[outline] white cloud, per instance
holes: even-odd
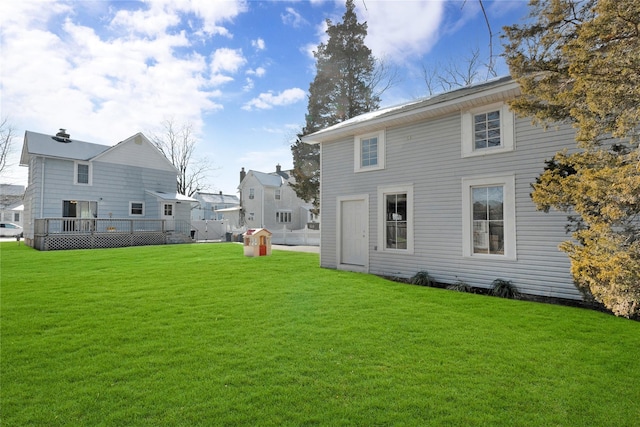
[[[247,62],[243,55],[241,50],[239,49],[219,48],[211,56],[211,73],[229,72],[233,73],[239,71],[237,70]]]
[[[290,7],[285,8],[286,13],[281,14],[282,21],[285,25],[289,25],[295,28],[298,28],[304,25],[308,25],[308,21],[303,18],[301,14],[297,12],[294,8]]]
[[[265,45],[265,41],[261,38],[257,38],[259,39],[253,40],[251,41],[251,45],[257,50],[264,50],[266,46]]]
[[[439,28],[444,18],[445,1],[405,1],[401,2],[383,1],[366,2],[366,7],[356,2],[356,11],[360,22],[366,21],[368,25],[368,34],[365,42],[376,57],[384,57],[398,63],[412,56],[420,56],[428,52],[438,40]]]
[[[292,89],[287,89],[277,95],[272,92],[261,93],[258,97],[246,103],[242,108],[245,110],[250,111],[254,109],[270,109],[276,106],[284,106],[296,103],[306,98],[306,92],[299,88],[290,88]]]
[[[253,75],[257,77],[263,77],[266,73],[266,69],[262,67],[257,67],[256,69],[248,70],[247,70],[246,74],[249,75]]]
[[[211,84],[219,84],[232,78],[223,74],[237,72],[245,62],[240,52],[229,49],[218,49],[208,63],[206,58],[193,50],[188,35],[183,31],[165,31],[177,22],[175,10],[187,10],[179,4],[170,11],[160,3],[151,3],[147,8],[114,13],[112,21],[96,30],[77,22],[77,14],[64,3],[40,2],[24,0],[20,2],[2,2],[3,25],[2,29],[3,47],[1,54],[3,87],[2,110],[17,118],[16,127],[51,133],[60,127],[66,127],[79,139],[112,144],[137,131],[153,130],[167,116],[190,121],[198,128],[202,125],[202,113],[222,108],[216,101],[221,95]],[[212,9],[204,10],[205,6],[195,6],[204,21],[213,20]],[[11,113],[19,108],[20,114]],[[224,18],[233,14],[219,15]]]

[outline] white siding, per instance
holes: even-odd
[[[530,119],[515,119],[515,151],[465,158],[461,156],[461,115],[456,113],[426,122],[386,130],[386,169],[377,171],[354,173],[353,138],[322,144],[322,226],[321,263],[323,267],[336,268],[336,197],[354,194],[369,194],[370,254],[370,273],[408,277],[421,270],[426,270],[437,280],[448,284],[461,279],[474,286],[488,287],[495,278],[510,280],[524,293],[567,298],[579,298],[569,273],[569,259],[556,248],[560,242],[568,238],[564,230],[566,214],[538,212],[530,199],[531,185],[543,169],[545,159],[549,159],[556,152],[573,145],[573,131],[569,128],[544,130],[530,126]],[[517,257],[516,261],[469,258],[462,257],[462,178],[500,175],[515,174],[516,192],[516,221]],[[401,185],[414,184],[414,228],[415,250],[413,254],[389,253],[376,250],[383,243],[378,240],[377,186]]]

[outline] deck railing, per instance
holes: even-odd
[[[34,220],[34,248],[42,250],[92,248],[118,247],[146,245],[155,245],[190,241],[191,235],[191,224],[186,221],[177,220],[143,219],[92,219],[70,218],[46,218]]]

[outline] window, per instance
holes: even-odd
[[[144,203],[142,202],[130,202],[130,207],[129,212],[130,210],[130,216],[144,216]]]
[[[280,189],[276,189],[275,192],[275,198],[276,200],[280,200],[281,198],[281,191]]]
[[[499,257],[510,259],[516,259],[515,241],[515,202],[514,198],[515,180],[513,175],[486,178],[463,179],[463,256],[481,256]]]
[[[20,220],[20,213],[16,212],[14,212],[14,216],[13,221],[15,222],[19,222]]]
[[[249,199],[254,199],[255,195],[255,193],[254,188],[250,188],[249,191]]]
[[[279,223],[291,223],[292,219],[292,213],[289,211],[277,211],[276,214],[276,222]]]
[[[477,109],[470,110],[462,113],[462,156],[465,157],[511,151],[514,149],[514,122],[513,113],[509,110],[507,105],[500,103]]]
[[[75,162],[75,179],[74,183],[82,185],[91,185],[91,167],[90,163]]]
[[[385,145],[384,130],[373,134],[361,135],[355,137],[354,142],[354,172],[360,172],[374,170],[384,169],[385,157]]]
[[[166,204],[163,204],[163,215],[166,216],[173,216],[173,204],[168,203],[164,203]]]
[[[413,252],[413,185],[405,185],[407,186],[389,187],[380,187],[378,190],[378,202],[379,224],[378,233],[382,242],[379,241],[378,250],[387,251],[394,251]]]

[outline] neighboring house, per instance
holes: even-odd
[[[239,222],[240,202],[238,197],[234,195],[226,195],[221,192],[217,193],[209,193],[197,192],[193,196],[198,202],[196,206],[192,209],[191,217],[192,219],[191,224],[195,232],[194,238],[201,241],[222,240],[231,240],[231,236],[235,230],[239,233],[240,227]]]
[[[28,183],[24,198],[24,235],[26,243],[39,249],[66,249],[72,247],[100,247],[171,243],[185,240],[179,237],[190,234],[190,208],[194,199],[176,193],[177,170],[143,134],[139,133],[113,146],[108,146],[75,140],[62,128],[55,136],[26,131],[20,164],[29,168]]]
[[[243,225],[249,228],[266,228],[273,231],[282,229],[293,230],[305,229],[309,223],[315,220],[311,213],[312,205],[297,197],[290,183],[295,182],[290,171],[282,171],[281,166],[277,164],[275,172],[266,173],[250,170],[246,173],[243,167],[240,176],[241,181],[239,186],[241,211]]]
[[[235,208],[239,209],[240,202],[238,197],[234,195],[225,195],[221,191],[218,193],[212,193],[196,192],[193,197],[198,203],[193,208],[191,212],[191,220],[223,220],[224,216],[221,210],[226,210]]]
[[[321,233],[321,266],[408,278],[420,271],[426,271],[439,283],[453,283],[460,280],[477,287],[489,287],[493,279],[511,280],[522,293],[579,300],[580,295],[572,283],[568,255],[558,250],[558,244],[569,238],[565,232],[566,214],[557,212],[546,213],[538,211],[530,198],[531,187],[549,159],[558,151],[574,147],[574,130],[568,125],[546,130],[532,125],[530,118],[516,118],[505,102],[521,94],[518,84],[510,78],[502,78],[439,95],[362,115],[304,137],[303,142],[321,145],[321,207],[323,214]]]
[[[21,185],[4,184],[0,184],[0,222],[10,222],[22,226],[23,224],[23,213],[24,209],[23,202],[23,196],[25,191],[25,187]]]

